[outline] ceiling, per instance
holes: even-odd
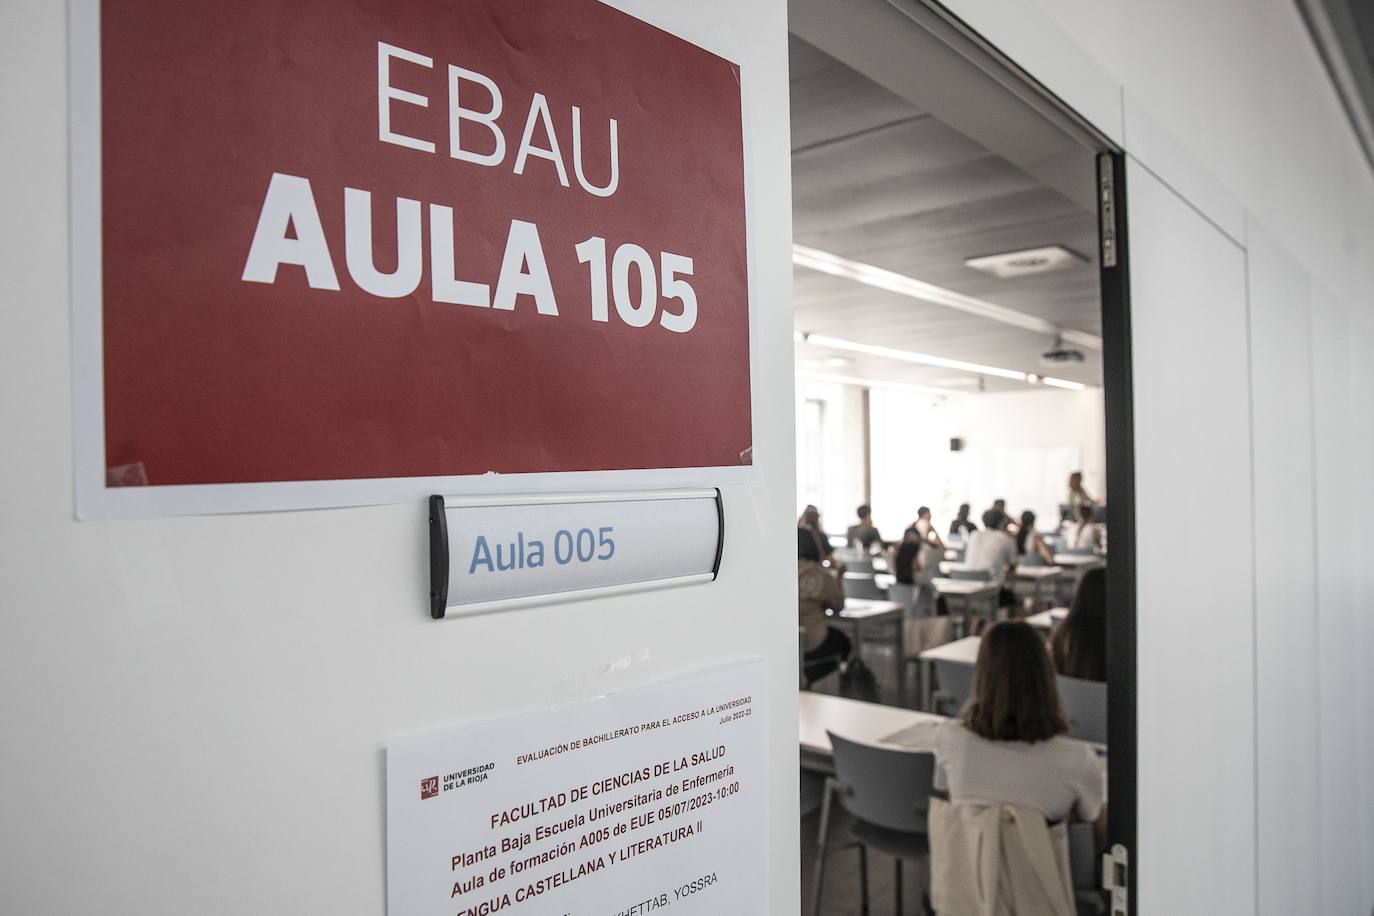
[[[1043,125],[978,115],[985,98],[950,80],[877,71],[886,86],[793,34],[790,38],[794,242],[1041,318],[1061,327],[1100,335],[1092,153],[1052,136],[1049,144],[1026,139]],[[1039,356],[1054,342],[1052,333],[1030,330],[799,266],[794,268],[796,331],[1096,385],[1101,385],[1101,354],[1083,346],[1084,363],[1043,365]],[[1026,382],[797,342],[798,370],[959,390],[1013,390],[1029,388]],[[1060,244],[1084,259],[1068,268],[1017,279],[1001,279],[965,266],[967,258]],[[1002,149],[1002,154],[971,138],[972,133]]]
[[[1369,164],[1374,168],[1374,4],[1366,0],[1297,0],[1297,5],[1307,25]]]

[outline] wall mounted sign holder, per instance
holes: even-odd
[[[710,582],[717,578],[723,553],[725,513],[719,488],[692,489],[487,497],[447,497],[435,494],[429,498],[430,571],[430,614],[435,620]]]

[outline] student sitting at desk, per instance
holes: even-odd
[[[851,657],[852,643],[843,632],[826,624],[826,609],[840,611],[844,606],[843,580],[844,564],[835,564],[833,573],[821,566],[821,556],[817,539],[810,529],[798,527],[798,584],[799,624],[803,628],[804,672],[806,683],[813,682],[832,672]]]
[[[1075,549],[1086,550],[1094,550],[1098,548],[1100,543],[1099,533],[1094,520],[1095,508],[1089,504],[1082,504],[1077,509],[1077,523],[1071,526],[1068,533],[1068,546]]]
[[[1054,566],[1053,555],[1043,539],[1035,530],[1036,515],[1028,509],[1021,514],[1020,524],[1015,536],[1018,556],[1038,555],[1044,562],[1045,566]]]
[[[895,550],[890,563],[890,568],[898,583],[908,585],[917,584],[923,571],[922,552],[924,539],[919,529],[914,525],[905,529],[902,540]]]
[[[1061,707],[1053,671],[1042,637],[1024,621],[1005,621],[992,626],[981,639],[971,695],[960,717],[941,724],[936,735],[936,789],[946,789],[952,803],[1011,804],[1035,809],[1051,820],[1075,819],[1096,823],[1100,832],[1105,830],[1105,763],[1089,744],[1065,737],[1068,725]]]
[[[875,545],[881,550],[886,547],[877,528],[873,525],[871,515],[871,507],[867,504],[862,504],[857,508],[858,524],[850,526],[847,530],[847,543],[850,548],[860,548],[866,552],[872,552]]]
[[[1106,613],[1105,568],[1097,567],[1085,572],[1072,599],[1068,614],[1056,630],[1051,642],[1051,655],[1056,672],[1061,675],[1088,680],[1106,681],[1105,617]]]
[[[948,534],[953,538],[961,538],[972,532],[977,530],[977,525],[969,519],[971,508],[969,503],[960,504],[956,518],[951,523]]]
[[[1004,530],[1005,516],[996,509],[990,509],[982,515],[984,529],[973,533],[969,538],[964,560],[965,566],[987,571],[990,581],[1000,586],[999,604],[1010,607],[1015,601],[1014,595],[1007,585],[1010,576],[1015,569],[1017,558],[1016,541]]]
[[[828,538],[823,529],[818,508],[813,505],[806,505],[798,521],[798,528],[810,530],[818,545],[822,558],[829,558],[833,551]]]

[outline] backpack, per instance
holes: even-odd
[[[874,673],[856,654],[842,669],[839,687],[840,695],[846,698],[874,703],[880,702],[877,679]]]

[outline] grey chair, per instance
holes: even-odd
[[[949,715],[957,715],[967,701],[972,691],[974,671],[973,666],[945,660],[935,660],[933,664],[935,680],[939,688],[932,693],[932,711]]]
[[[841,562],[844,563],[848,572],[869,574],[870,575],[876,571],[872,558],[861,554],[854,557],[841,557]]]
[[[1107,743],[1107,683],[1074,678],[1061,675],[1056,678],[1062,707],[1069,722],[1068,736],[1083,740],[1103,744]]]
[[[857,598],[883,600],[887,598],[887,592],[879,586],[873,576],[851,573],[846,573],[843,582],[844,593],[847,598]]]
[[[989,581],[992,577],[991,571],[986,569],[973,569],[960,566],[950,567],[948,577],[954,579],[981,581]]]
[[[904,610],[904,616],[915,616],[916,603],[919,596],[919,586],[897,582],[887,588],[888,599],[901,605]]]
[[[868,914],[867,849],[895,857],[896,914],[902,914],[903,860],[927,860],[929,852],[927,817],[935,766],[934,754],[858,743],[828,732],[834,755],[835,775],[827,780],[821,808],[812,913],[819,916],[828,843],[830,805],[833,798],[855,819],[851,829],[852,842],[844,845],[859,848],[861,913]]]

